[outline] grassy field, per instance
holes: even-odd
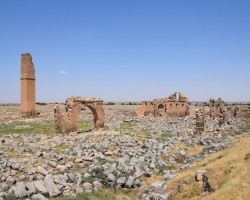
[[[205,159],[198,163],[191,169],[179,173],[180,175],[179,177],[167,183],[167,187],[172,189],[175,191],[172,200],[187,199],[192,199],[197,200],[201,198],[202,191],[202,187],[200,183],[195,181],[195,172],[198,170],[207,170],[208,181],[214,191],[209,195],[202,198],[208,200],[246,200],[250,199],[250,133],[239,136],[235,138],[231,146],[222,151],[216,153],[209,156]],[[184,184],[183,190],[180,192],[177,191],[178,186],[180,183]]]
[[[46,122],[38,123],[34,123],[18,122],[14,122],[16,123],[4,124],[0,124],[0,134],[46,134],[53,135],[55,130],[54,127],[54,122],[50,122],[44,123]],[[88,132],[92,130],[93,130],[93,124],[91,121],[87,120],[83,121],[79,121],[77,126],[77,130],[81,132]],[[64,131],[64,126],[63,129]]]
[[[9,124],[0,124],[0,134],[54,134],[54,124],[50,123],[35,124],[29,123],[13,123]]]

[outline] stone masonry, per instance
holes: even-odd
[[[58,135],[56,134],[61,134],[62,132],[62,124],[61,119],[62,117],[60,109],[60,106],[57,102],[54,107],[54,114],[55,130],[55,134]]]
[[[34,65],[32,61],[32,56],[28,53],[24,54],[21,54],[21,112],[24,117],[35,117],[37,114],[35,108],[35,104],[36,100],[35,95],[35,72]]]
[[[250,108],[246,106],[236,106],[230,105],[225,102],[220,98],[218,100],[214,100],[212,97],[209,102],[210,108],[210,117],[219,117],[221,122],[220,123],[220,124],[224,123],[225,118],[236,117],[246,117],[246,118],[250,117]]]
[[[165,116],[166,117],[182,117],[188,115],[189,115],[189,111],[188,100],[186,96],[183,93],[179,92],[175,92],[175,93],[171,95],[167,98],[159,99],[155,99],[152,101],[142,101],[140,110],[137,111],[137,115],[140,116],[145,116],[151,114],[155,117]]]
[[[204,131],[204,109],[197,109],[196,112],[196,134],[202,134]]]
[[[94,98],[83,97],[77,96],[79,97],[71,97],[66,100],[65,107],[65,114],[64,118],[65,122],[65,132],[68,133],[77,131],[77,118],[80,112],[85,106],[89,108],[90,109],[94,116],[94,125],[96,130],[100,129],[104,127],[104,113],[103,100]]]

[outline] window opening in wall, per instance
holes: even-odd
[[[161,103],[158,107],[159,116],[163,116],[165,112],[165,109],[163,105]]]

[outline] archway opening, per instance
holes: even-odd
[[[94,115],[90,109],[86,106],[82,105],[81,108],[81,109],[77,117],[77,132],[80,133],[85,132],[89,132],[93,130],[94,130]]]
[[[164,116],[165,114],[165,108],[161,103],[158,107],[159,116]]]

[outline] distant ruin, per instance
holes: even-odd
[[[77,96],[78,97],[71,97],[66,100],[65,105],[65,114],[64,118],[65,124],[65,132],[68,133],[77,131],[77,118],[80,112],[85,106],[89,108],[93,114],[94,116],[94,125],[95,131],[104,127],[104,113],[103,100],[94,98],[81,97]]]
[[[35,107],[36,98],[35,95],[35,72],[34,65],[32,61],[32,56],[28,53],[24,54],[21,54],[21,103],[20,107],[22,115],[25,117],[33,117],[37,116],[37,113]]]
[[[165,116],[166,117],[182,117],[188,115],[189,113],[188,99],[187,98],[183,93],[179,92],[180,93],[175,92],[175,93],[171,95],[167,98],[159,99],[155,99],[152,101],[142,101],[140,110],[137,111],[137,115],[140,116],[144,116],[152,114],[155,117]]]
[[[250,108],[246,106],[236,106],[230,105],[226,103],[220,98],[218,100],[214,100],[212,97],[209,102],[210,110],[209,115],[212,117],[219,117],[222,119],[220,120],[222,124],[222,122],[225,118],[232,117],[250,117]]]

